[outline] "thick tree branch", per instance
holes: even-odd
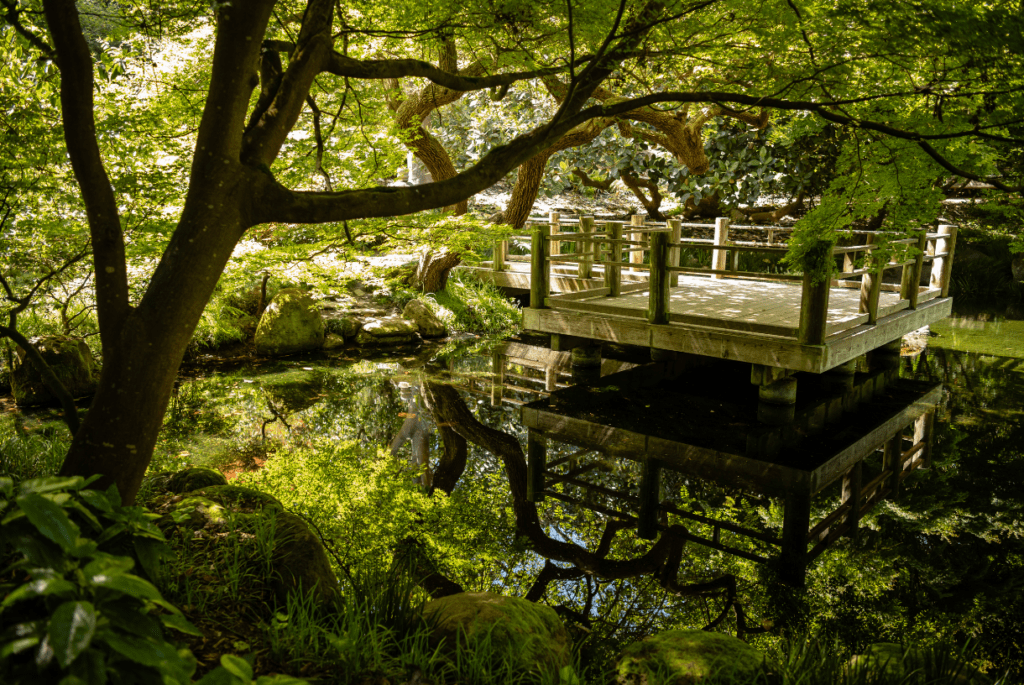
[[[40,374],[47,388],[60,403],[62,407],[64,421],[73,437],[77,432],[79,427],[78,413],[73,398],[48,364],[33,344],[14,328],[0,325],[0,337],[7,337],[14,341],[25,353],[27,358],[23,363],[31,363]]]
[[[91,234],[96,278],[97,315],[101,330],[105,331],[103,349],[106,356],[130,310],[124,240],[115,195],[102,160],[95,133],[93,93],[94,86],[93,59],[82,32],[74,0],[44,0],[44,10],[57,53],[60,57],[61,81],[60,93],[65,139],[75,176],[82,193]]]

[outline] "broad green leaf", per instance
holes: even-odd
[[[181,614],[160,615],[159,617],[164,625],[174,629],[185,634],[196,636],[202,636],[202,632]]]
[[[18,490],[20,497],[35,493],[36,494],[47,493],[59,490],[74,490],[80,488],[84,483],[84,479],[78,475],[73,477],[50,477],[30,479],[21,483]]]
[[[62,668],[67,668],[89,645],[95,632],[97,617],[95,609],[90,602],[66,602],[58,607],[51,616],[48,632],[57,660]]]
[[[256,685],[309,685],[307,680],[283,674],[274,674],[261,676],[256,679]]]
[[[10,477],[0,477],[0,495],[6,498],[12,497],[14,488],[13,481]]]
[[[83,572],[88,577],[100,575],[113,575],[126,573],[134,567],[134,560],[129,557],[123,556],[118,556],[100,552],[95,556],[97,557],[83,568]]]
[[[143,569],[148,576],[154,579],[158,578],[162,570],[164,562],[173,558],[173,552],[167,543],[151,538],[141,538],[135,537],[132,542],[137,556]]]
[[[9,594],[5,598],[0,608],[5,608],[17,602],[27,598],[55,594],[72,593],[77,589],[77,585],[54,574],[52,577],[38,578],[23,584]]]
[[[101,638],[113,649],[123,656],[142,665],[155,668],[159,668],[168,662],[179,660],[179,655],[166,643],[158,643],[138,637],[129,635],[121,635],[113,633],[104,633]]]
[[[22,652],[39,644],[40,636],[29,636],[9,642],[0,647],[0,659],[4,659]]]
[[[160,598],[160,593],[152,584],[134,575],[121,573],[112,575],[101,573],[88,577],[89,582],[97,586],[115,590],[134,597],[154,600]]]
[[[220,663],[226,670],[247,683],[252,680],[252,669],[250,664],[244,659],[235,655],[225,654],[220,657]]]
[[[60,545],[62,549],[67,550],[73,548],[79,535],[79,527],[69,519],[63,508],[46,498],[34,492],[19,497],[17,502],[40,533]]]

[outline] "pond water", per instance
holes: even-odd
[[[973,643],[977,663],[1024,678],[1020,648],[1024,639],[1024,488],[1024,322],[1001,311],[965,309],[934,327],[926,350],[894,361],[883,380],[875,370],[828,387],[804,383],[794,416],[760,415],[748,368],[651,365],[644,350],[607,350],[600,372],[573,370],[565,353],[550,352],[540,340],[468,340],[403,356],[298,358],[183,376],[171,402],[154,465],[165,470],[192,464],[216,465],[241,481],[269,487],[287,506],[338,525],[325,529],[346,563],[381,557],[395,542],[414,538],[440,574],[464,587],[546,599],[599,654],[662,628],[713,625],[764,644],[777,640],[781,630],[831,635],[850,653],[872,642]],[[863,442],[883,428],[907,428],[905,448],[928,412],[935,412],[928,461],[905,476],[894,496],[866,497],[856,536],[832,536],[802,575],[806,588],[780,582],[780,552],[790,512],[803,506],[798,483],[809,483],[803,531],[825,520],[844,503],[843,473],[862,458],[864,491],[887,457]],[[16,412],[19,435],[52,431],[52,414]],[[660,455],[660,470],[633,456],[639,451]]]

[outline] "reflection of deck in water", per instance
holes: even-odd
[[[523,407],[523,423],[529,430],[529,490],[536,501],[548,496],[616,517],[635,520],[642,537],[652,538],[676,515],[710,534],[687,533],[690,540],[747,559],[777,563],[782,579],[800,585],[807,565],[839,537],[856,534],[859,519],[883,498],[896,496],[901,482],[916,468],[928,465],[934,408],[940,397],[940,386],[897,380],[892,370],[861,374],[843,379],[819,378],[804,384],[796,408],[782,425],[768,425],[758,418],[757,400],[746,401],[730,390],[745,380],[733,370],[713,368],[650,386],[649,381],[667,376],[668,366],[657,364],[603,378],[598,385],[563,389]],[[756,528],[685,509],[671,498],[660,498],[661,469],[784,500],[784,522],[781,537],[767,528]],[[596,454],[640,463],[640,482],[616,488],[586,480],[603,462]],[[811,500],[841,480],[841,504],[812,525]],[[583,450],[547,462],[548,441],[570,444]]]

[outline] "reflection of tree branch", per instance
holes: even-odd
[[[12,327],[0,325],[0,336],[11,338],[26,354],[25,363],[31,362],[40,374],[46,386],[59,401],[63,410],[64,420],[72,436],[76,434],[79,427],[77,408],[71,395],[35,346],[28,341],[22,334]],[[9,370],[13,373],[13,367]],[[12,313],[11,318],[15,318]]]
[[[654,545],[643,555],[629,559],[608,559],[606,555],[616,532],[633,524],[626,522],[609,523],[604,532],[597,553],[566,541],[551,539],[542,528],[535,504],[526,500],[527,467],[521,446],[515,437],[484,425],[475,418],[455,389],[448,385],[427,381],[421,388],[437,422],[449,425],[467,440],[490,451],[502,460],[511,491],[518,534],[527,538],[535,551],[549,560],[531,591],[532,596],[541,597],[547,583],[561,573],[586,574],[614,580],[653,575],[664,589],[676,595],[694,596],[725,591],[727,595],[726,610],[712,623],[717,626],[737,602],[735,596],[736,578],[729,574],[705,583],[688,584],[680,583],[678,577],[686,531],[679,525],[668,526]],[[551,561],[571,562],[575,568],[570,570],[554,566]]]

